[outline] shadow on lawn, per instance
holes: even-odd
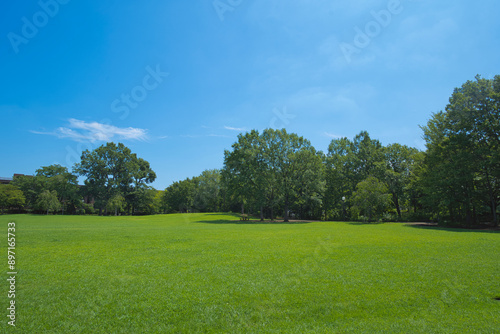
[[[489,227],[468,228],[454,227],[448,227],[438,226],[434,224],[420,223],[406,223],[405,225],[406,227],[422,229],[427,229],[443,231],[454,232],[462,232],[489,233],[500,233],[500,229],[496,228]]]
[[[283,224],[291,225],[296,224],[307,224],[312,223],[312,221],[296,220],[292,220],[288,222],[285,222],[281,220],[276,220],[272,221],[268,219],[261,222],[259,218],[244,221],[240,219],[240,215],[232,213],[207,213],[207,215],[212,216],[229,216],[234,219],[222,219],[210,221],[196,221],[196,223],[219,224],[242,224],[240,225],[249,224],[276,224],[274,225]]]
[[[214,216],[232,216],[236,218],[240,217],[239,216],[234,214],[235,213],[205,213],[205,215]]]
[[[347,224],[352,225],[358,226],[361,225],[378,225],[387,224],[384,222],[346,222]]]
[[[272,221],[268,220],[264,221],[256,220],[243,221],[237,220],[214,220],[210,221],[196,221],[192,223],[214,224],[225,224],[248,225],[281,225],[285,224],[286,225],[305,224],[309,224],[312,222],[304,221],[292,221],[288,222],[278,221]]]

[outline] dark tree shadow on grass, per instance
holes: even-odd
[[[406,223],[405,226],[406,227],[421,229],[425,229],[442,231],[453,232],[458,232],[462,233],[467,232],[472,233],[470,232],[477,233],[500,233],[500,229],[498,228],[479,226],[481,227],[471,227],[467,228],[457,227],[449,227],[439,226],[435,224],[421,223]]]
[[[206,213],[206,215],[211,216],[229,216],[234,219],[224,219],[205,221],[197,221],[193,223],[219,224],[239,224],[243,225],[252,224],[256,225],[259,224],[266,225],[266,224],[270,225],[287,224],[285,225],[304,224],[308,224],[314,221],[300,220],[292,220],[288,222],[284,222],[283,220],[277,220],[271,221],[269,218],[261,222],[260,218],[253,216],[249,216],[250,220],[240,220],[240,214],[230,213]]]
[[[305,224],[309,224],[312,222],[304,221],[292,221],[288,222],[278,221],[273,221],[267,220],[263,221],[257,220],[249,220],[245,221],[241,220],[214,220],[210,221],[196,221],[192,223],[213,224],[224,224],[247,225],[288,225]]]
[[[358,226],[363,225],[379,225],[386,224],[386,222],[346,222],[347,224],[352,225]]]
[[[232,213],[215,213],[212,212],[208,213],[204,213],[205,215],[214,216],[231,216],[237,218],[239,217],[239,215]]]

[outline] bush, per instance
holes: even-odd
[[[387,212],[383,214],[381,220],[383,222],[395,222],[399,221],[397,214]]]
[[[367,223],[368,221],[368,217],[362,216],[364,215],[359,215],[357,219],[358,220],[364,223]]]
[[[95,210],[92,204],[90,204],[82,203],[82,205],[80,209],[80,212],[83,214],[88,214],[90,215],[95,214]]]
[[[429,213],[422,211],[417,212],[409,213],[403,216],[403,220],[410,222],[428,222],[432,221],[431,216]]]

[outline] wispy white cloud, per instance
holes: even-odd
[[[369,85],[352,83],[354,84],[347,84],[343,87],[310,87],[304,88],[288,96],[283,102],[284,105],[290,106],[290,108],[299,112],[307,112],[307,114],[316,116],[328,114],[358,114],[361,110],[360,103],[373,98],[377,93],[375,89]]]
[[[326,69],[335,71],[348,70],[358,67],[365,67],[375,62],[377,58],[376,54],[374,54],[372,50],[357,49],[358,51],[351,54],[348,52],[344,54],[342,50],[341,45],[348,43],[352,44],[352,41],[348,39],[344,40],[340,40],[335,34],[325,39],[318,47],[318,54],[323,57],[326,57]]]
[[[335,134],[327,132],[325,132],[324,135],[329,138],[335,139],[339,139],[343,137],[342,136]]]
[[[224,126],[224,129],[232,131],[237,131],[241,132],[246,131],[245,128],[238,128],[234,127]]]
[[[212,137],[225,138],[231,138],[231,136],[223,135],[213,134],[209,134],[208,137]]]
[[[209,137],[216,138],[232,138],[231,136],[215,134],[211,133],[212,134],[194,135],[189,135],[191,134],[185,135],[180,135],[180,137],[185,138],[197,139],[198,138],[205,138]]]
[[[284,0],[257,0],[251,2],[251,6],[248,12],[249,19],[259,22],[263,20],[270,19],[280,22],[294,23],[299,22],[303,22],[309,20],[318,20],[318,18],[327,18],[340,16],[338,13],[351,17],[378,7],[380,0],[348,1],[340,1],[316,0],[312,7],[310,0],[298,0],[294,1]]]
[[[31,131],[32,133],[46,135],[52,135],[61,138],[66,138],[80,142],[87,142],[110,141],[115,138],[121,140],[144,140],[148,139],[147,130],[143,129],[130,127],[126,128],[120,128],[112,125],[95,122],[87,122],[75,119],[69,119],[69,125],[66,127],[60,127],[52,132],[47,132]]]

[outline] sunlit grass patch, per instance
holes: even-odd
[[[306,224],[239,224],[237,216],[215,214],[188,214],[142,217],[0,216],[5,227],[10,219],[17,222],[17,331],[25,333],[370,333],[460,333],[473,332],[492,333],[499,330],[500,288],[498,281],[500,234],[491,232],[411,227],[403,224],[360,225],[334,222],[313,222]]]

